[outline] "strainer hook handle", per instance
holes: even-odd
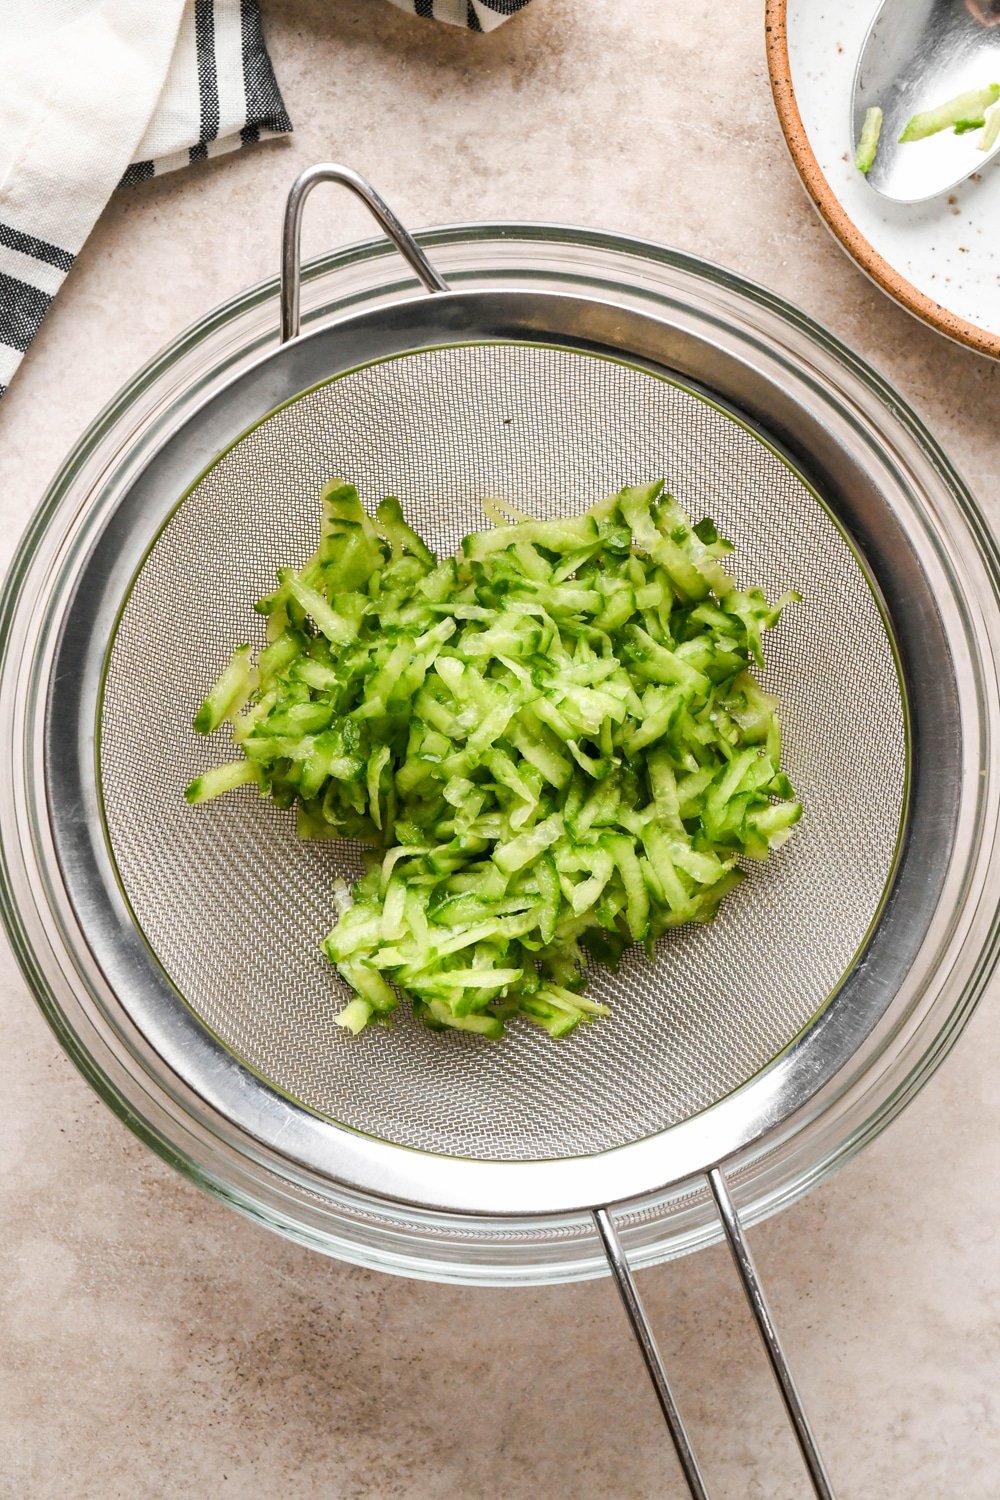
[[[306,169],[294,182],[287,198],[282,233],[280,288],[280,336],[282,344],[300,332],[301,226],[305,201],[312,189],[321,182],[334,182],[347,188],[362,200],[385,233],[414,271],[428,292],[443,292],[449,289],[413,237],[369,182],[351,168],[335,163],[321,163]]]
[[[789,1420],[817,1500],[834,1500],[834,1493],[776,1329],[735,1205],[721,1168],[713,1167],[706,1176],[739,1277],[771,1366]],[[653,1386],[693,1500],[708,1500],[703,1477],[671,1390],[662,1358],[634,1283],[624,1250],[608,1208],[597,1208],[593,1216],[614,1279]]]

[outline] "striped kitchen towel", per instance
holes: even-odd
[[[0,395],[6,387],[75,258],[115,187],[291,128],[264,44],[257,0],[93,0],[81,7],[80,0],[4,0],[4,86],[0,101]]]
[[[258,0],[0,0],[0,53],[4,61],[4,83],[0,98],[0,397],[5,390],[83,243],[115,189],[292,129],[265,46]],[[526,4],[528,0],[392,0],[405,11],[481,31],[488,31]]]

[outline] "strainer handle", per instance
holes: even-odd
[[[617,1288],[656,1395],[693,1500],[709,1500],[697,1460],[671,1390],[665,1368],[650,1325],[641,1302],[619,1237],[608,1208],[597,1208],[593,1215]]]
[[[316,185],[322,182],[334,182],[347,188],[362,200],[386,234],[429,292],[448,292],[447,284],[434,268],[412,236],[368,181],[351,168],[336,163],[316,164],[305,170],[294,182],[287,198],[283,224],[280,283],[280,339],[284,342],[297,336],[300,330],[301,242],[301,224],[305,200]]]
[[[721,1168],[715,1167],[706,1176],[740,1280],[763,1343],[817,1500],[835,1500],[831,1483],[811,1429],[781,1343],[734,1204]],[[669,1385],[663,1361],[638,1294],[614,1222],[607,1207],[594,1210],[595,1223],[630,1324],[644,1360],[693,1500],[709,1500],[693,1449]]]

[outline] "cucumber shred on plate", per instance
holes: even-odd
[[[880,107],[874,106],[867,109],[865,115],[855,155],[855,167],[866,176],[874,164],[883,123],[883,112]]]
[[[458,555],[439,560],[407,522],[397,498],[384,498],[370,517],[351,483],[335,479],[323,490],[320,546],[302,568],[279,570],[276,590],[255,606],[267,619],[267,645],[257,652],[241,645],[196,715],[195,729],[208,734],[228,723],[240,757],[203,773],[185,791],[194,805],[251,782],[283,808],[294,808],[303,838],[357,839],[371,847],[365,876],[335,890],[325,951],[354,994],[336,1020],[351,1033],[390,1019],[404,998],[424,1023],[495,1037],[519,1014],[557,1037],[609,1010],[585,994],[585,963],[617,964],[627,943],[642,943],[653,961],[655,940],[681,924],[711,920],[723,896],[743,878],[740,859],[761,860],[787,839],[802,810],[783,771],[777,705],[751,675],[763,662],[763,639],[795,592],[770,603],[759,589],[739,589],[720,561],[731,549],[708,519],[694,526],[660,482],[624,489],[581,514],[548,521],[531,520],[498,501],[482,502],[493,527],[465,538]]]
[[[991,83],[981,87],[966,91],[931,109],[917,113],[910,118],[898,138],[901,144],[920,140],[950,128],[955,134],[964,134],[984,127],[988,110],[1000,100],[1000,84]]]
[[[960,135],[979,130],[983,131],[976,146],[983,152],[991,151],[1000,137],[1000,84],[991,83],[961,93],[939,105],[912,115],[897,138],[900,143],[918,142],[946,130]],[[879,106],[867,108],[855,153],[854,166],[866,176],[875,163],[883,122],[883,111]]]

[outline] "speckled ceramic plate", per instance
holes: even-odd
[[[770,79],[778,114],[795,165],[820,215],[857,264],[888,294],[938,331],[989,356],[1000,359],[1000,175],[990,165],[945,196],[916,205],[895,204],[875,194],[852,164],[850,101],[855,63],[880,0],[765,0]]]

